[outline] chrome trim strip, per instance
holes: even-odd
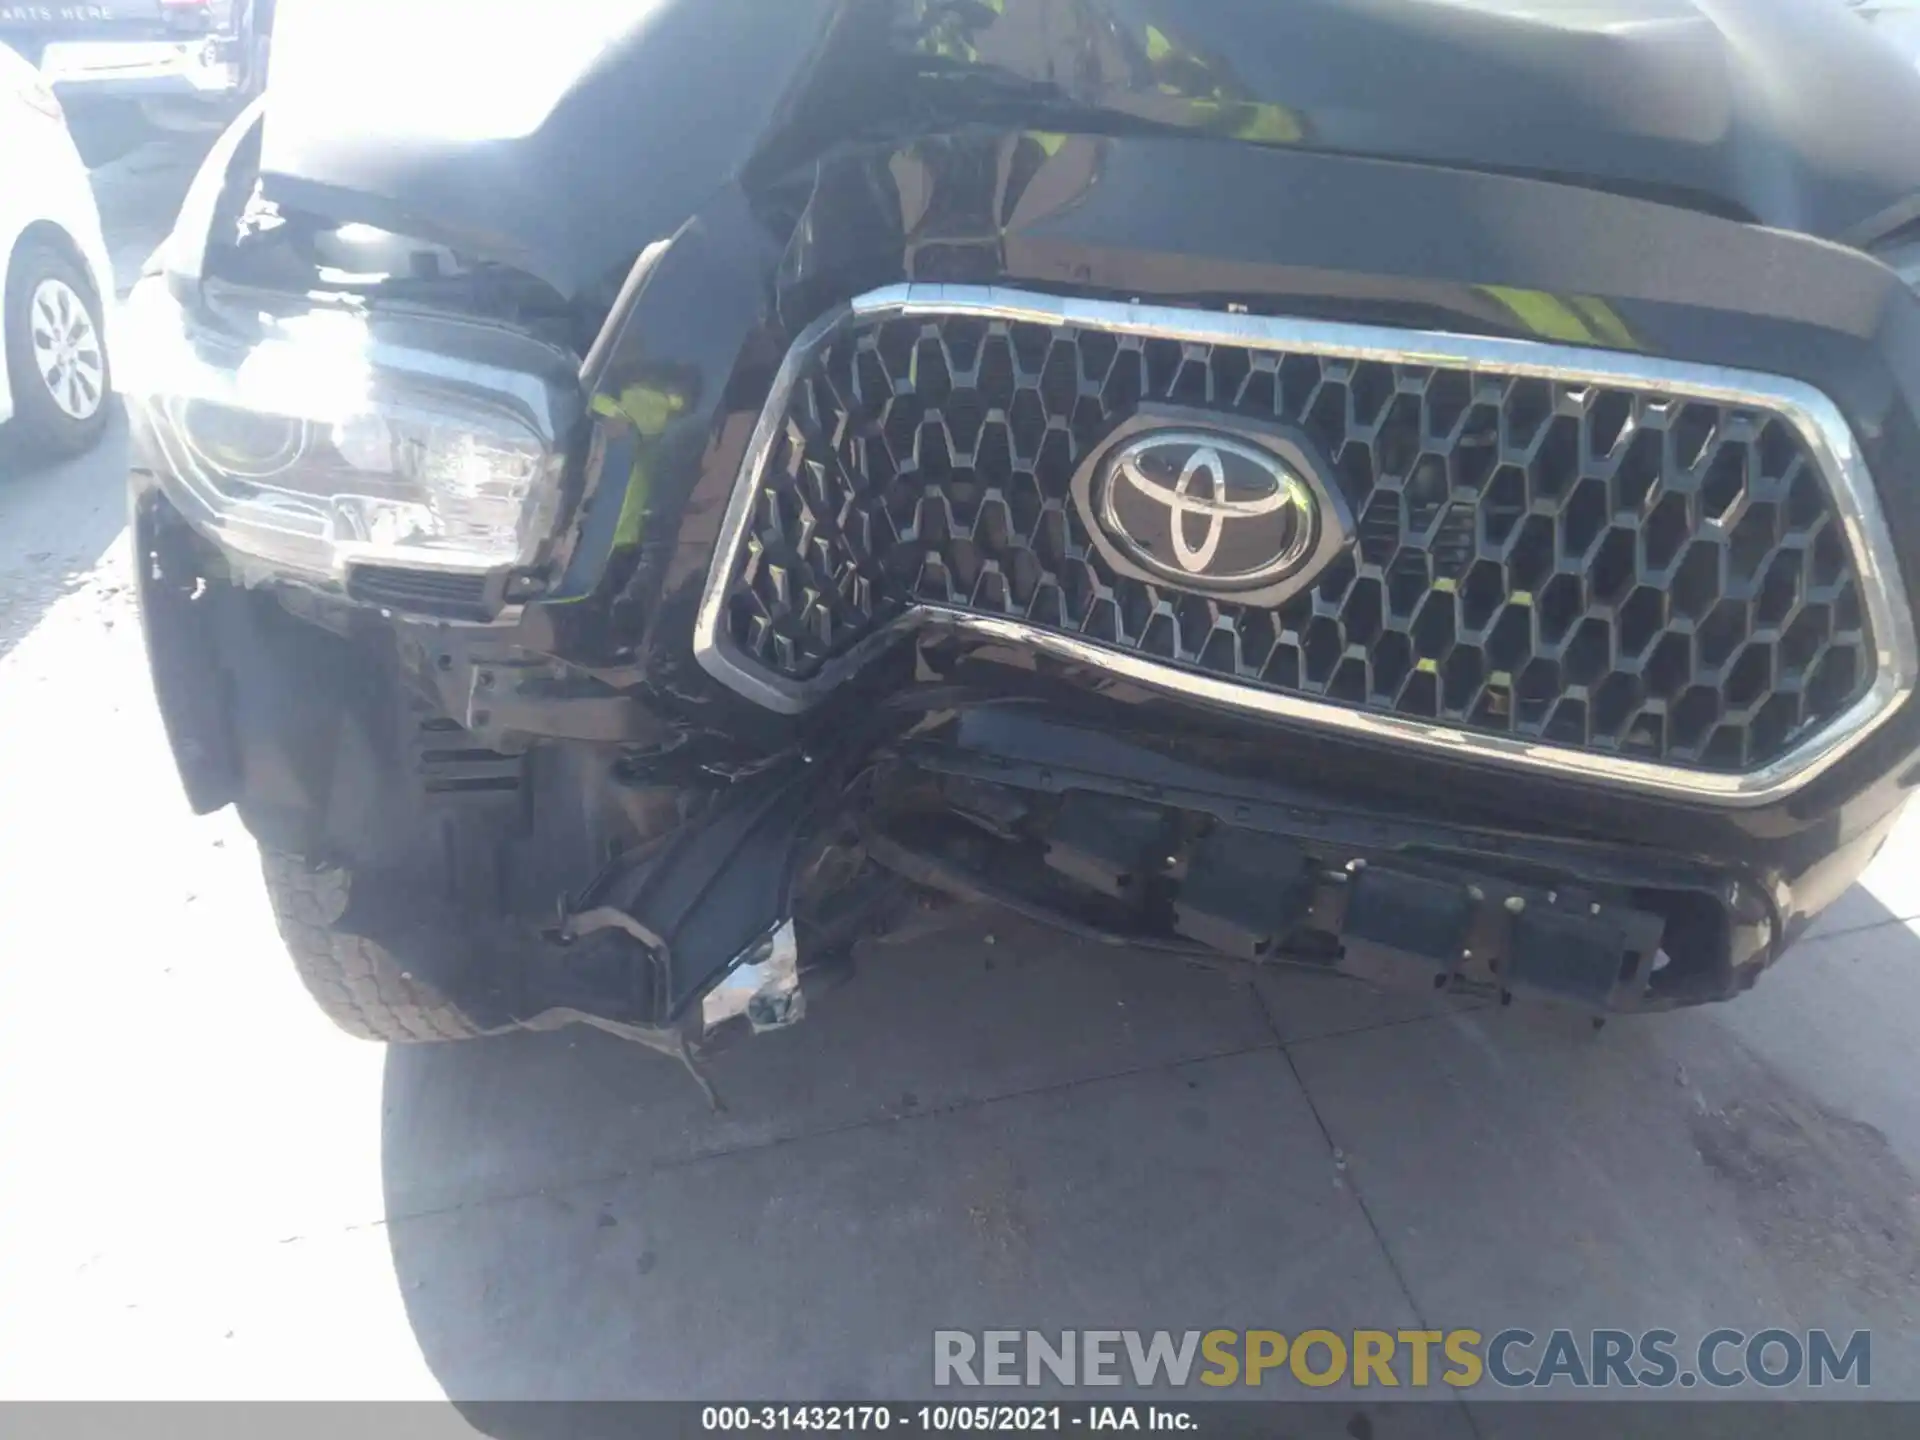
[[[795,342],[777,376],[748,448],[724,521],[696,622],[695,655],[708,674],[746,698],[780,713],[800,714],[906,631],[931,622],[1023,646],[1207,704],[1465,760],[1502,763],[1570,780],[1674,798],[1741,807],[1776,801],[1806,784],[1865,740],[1912,693],[1920,660],[1898,559],[1872,483],[1847,423],[1827,395],[1800,381],[1752,372],[1621,353],[1534,342],[1048,296],[996,287],[908,284],[869,292],[811,325]],[[734,647],[724,624],[725,597],[752,512],[753,498],[801,371],[824,340],[846,322],[912,316],[957,316],[1079,326],[1150,337],[1408,364],[1462,366],[1570,382],[1614,384],[1765,409],[1795,425],[1820,465],[1857,569],[1876,648],[1875,681],[1857,702],[1779,760],[1743,774],[1717,774],[1468,731],[1257,688],[1019,622],[926,605],[916,606],[802,683],[764,673]]]

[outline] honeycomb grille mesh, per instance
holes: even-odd
[[[1271,691],[1486,734],[1709,771],[1738,772],[1764,766],[1843,711],[1871,685],[1873,658],[1855,565],[1816,463],[1797,429],[1775,413],[1608,384],[1566,383],[1478,368],[1427,367],[1123,335],[1085,327],[959,317],[869,319],[843,328],[813,353],[791,393],[726,595],[725,625],[750,665],[802,681],[917,603],[1009,619]],[[1325,456],[1355,519],[1353,543],[1308,589],[1275,608],[1254,608],[1116,574],[1091,544],[1068,485],[1080,458],[1145,401],[1297,426]]]

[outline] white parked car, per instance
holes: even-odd
[[[0,331],[0,417],[9,452],[47,458],[79,453],[97,440],[108,418],[111,376],[106,345],[106,312],[113,295],[112,271],[87,173],[68,133],[60,105],[34,68],[9,48],[0,45],[0,296],[5,296]]]

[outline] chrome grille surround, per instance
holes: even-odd
[[[1912,689],[1916,667],[1914,630],[1890,537],[1853,437],[1831,400],[1802,382],[1754,373],[1560,345],[1053,297],[989,287],[908,285],[876,291],[825,317],[800,337],[783,365],[751,441],[721,531],[696,625],[695,650],[706,671],[745,697],[779,712],[797,713],[816,703],[904,630],[931,621],[1030,648],[1206,703],[1379,741],[1645,792],[1731,804],[1761,803],[1795,790],[1860,742]],[[1272,394],[1285,419],[1280,373],[1289,362],[1309,363],[1344,391],[1364,373],[1385,372],[1375,423],[1355,428],[1350,397],[1339,442],[1366,440],[1371,468],[1360,487],[1354,550],[1304,597],[1300,629],[1280,629],[1263,652],[1262,668],[1287,646],[1304,662],[1312,623],[1330,618],[1339,625],[1337,652],[1315,678],[1301,669],[1279,679],[1247,666],[1243,619],[1216,601],[1203,618],[1171,587],[1127,597],[1087,557],[1085,521],[1066,500],[1058,463],[1038,488],[1058,527],[1051,551],[1078,561],[1095,593],[1069,598],[1060,576],[1040,567],[1069,608],[1036,602],[1033,575],[1016,585],[1009,566],[980,565],[973,532],[989,506],[971,505],[961,526],[935,524],[934,539],[966,541],[972,558],[956,585],[953,556],[921,542],[921,500],[887,541],[916,557],[911,581],[891,587],[872,565],[872,520],[889,520],[885,504],[851,505],[866,482],[842,472],[830,493],[840,510],[780,515],[781,501],[766,487],[795,481],[808,441],[829,451],[853,444],[859,424],[885,429],[881,412],[851,418],[857,396],[832,417],[815,410],[804,428],[794,420],[837,337],[871,332],[898,320],[999,326],[1015,351],[1012,327],[1039,327],[1079,344],[1096,335],[1103,349],[1169,344],[1204,366],[1223,347],[1244,352],[1273,373]],[[1748,624],[1708,679],[1726,687],[1748,641],[1779,642],[1803,608],[1823,608],[1821,649],[1803,664],[1800,682],[1810,681],[1829,642],[1856,650],[1853,683],[1831,708],[1789,730],[1785,749],[1732,769],[1724,746],[1711,752],[1713,733],[1727,729],[1724,693],[1693,750],[1667,746],[1665,731],[1636,755],[1631,729],[1599,746],[1554,737],[1556,712],[1577,700],[1584,727],[1600,686],[1619,666],[1593,673],[1591,686],[1568,684],[1559,667],[1590,619],[1621,616],[1652,569],[1670,589],[1690,548],[1732,553],[1740,520],[1763,504],[1775,511],[1776,540],[1760,554],[1757,542],[1745,542],[1756,565],[1743,581]],[[1423,452],[1406,456],[1398,473],[1371,464],[1371,452],[1403,397],[1420,407],[1434,376],[1465,376],[1448,445],[1457,449],[1488,384],[1500,386],[1497,454],[1472,485],[1450,471],[1445,494],[1468,497],[1482,512],[1447,550],[1448,504],[1431,510],[1419,543],[1424,573],[1401,559],[1418,506],[1425,438],[1434,429],[1431,406],[1422,412]],[[1487,676],[1472,693],[1484,709],[1446,712],[1442,666],[1462,618],[1478,618],[1471,643],[1483,648],[1518,593],[1530,609],[1527,659],[1552,659],[1558,682],[1533,721],[1520,717],[1522,672],[1506,672],[1504,713],[1486,714]],[[1608,540],[1619,498],[1612,490],[1598,520],[1589,501],[1596,478],[1608,486],[1634,440],[1627,432],[1656,435],[1666,447],[1634,526],[1633,584],[1603,605],[1592,597],[1586,570]],[[1546,520],[1550,535],[1536,592],[1505,582],[1488,614],[1467,617],[1464,583],[1491,543],[1508,566],[1534,521]],[[1392,697],[1377,696],[1374,651],[1355,641],[1341,610],[1362,579],[1375,581],[1384,614],[1370,619],[1373,648],[1388,634],[1401,635],[1408,664]],[[1689,683],[1653,709],[1663,716],[1703,684],[1692,654],[1695,635],[1711,622],[1731,560],[1715,560],[1717,573],[1692,614],[1669,616],[1666,591],[1641,669],[1668,634],[1687,637]],[[802,602],[817,654],[782,649],[770,652],[764,623],[754,654],[755,585]],[[1815,545],[1824,545],[1824,580],[1785,610],[1758,611],[1768,565],[1782,549],[1799,549],[1810,572]],[[1718,520],[1701,520],[1715,482],[1712,455],[1738,441],[1750,455],[1743,488]],[[1587,454],[1595,424],[1588,413],[1606,393],[1633,392],[1632,422],[1623,422],[1609,459]],[[1722,446],[1709,430],[1685,478],[1674,470],[1673,450],[1696,408],[1731,417],[1733,440]],[[1647,555],[1648,522],[1669,491],[1681,495],[1688,522],[1671,554]],[[1566,414],[1577,414],[1580,448],[1560,481],[1540,462]],[[1552,583],[1570,572],[1582,589],[1577,603],[1560,604],[1559,637],[1542,649],[1540,624]],[[1549,397],[1532,437],[1516,448],[1511,397],[1526,385]],[[1343,703],[1331,685],[1357,647],[1365,664],[1361,697]],[[1446,594],[1455,619],[1452,629],[1421,620],[1433,594]],[[1565,555],[1572,518],[1583,514],[1587,548],[1577,566]],[[1405,713],[1409,684],[1434,691],[1431,713]],[[1392,501],[1391,555],[1385,518],[1368,529],[1375,496]],[[1742,733],[1771,695],[1761,689],[1736,719]],[[943,501],[935,509],[950,521],[955,509],[936,478],[918,482]],[[934,406],[915,405],[912,425],[945,427]],[[1231,663],[1206,651],[1221,631],[1231,632]],[[1457,553],[1458,575],[1439,575],[1435,556]],[[1042,550],[1036,530],[1013,542],[1030,557]],[[875,339],[867,348],[880,372],[869,383],[890,382]],[[1387,586],[1396,572],[1407,576],[1400,607]],[[1817,480],[1818,516],[1809,507],[1806,477]],[[1081,449],[1064,417],[1050,426]],[[817,571],[791,563],[805,551],[819,561]],[[1086,623],[1104,601],[1113,622]],[[783,480],[772,471],[777,459],[795,473]],[[1030,479],[1044,462],[1027,456]],[[812,595],[791,596],[796,578]],[[1118,421],[1116,409],[1088,424]],[[1743,737],[1741,759],[1758,746]],[[841,387],[861,384],[848,372]]]

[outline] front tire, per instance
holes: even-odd
[[[105,344],[101,299],[79,264],[62,251],[46,243],[28,242],[15,253],[9,266],[4,308],[8,381],[15,411],[9,429],[13,445],[29,458],[49,460],[79,455],[98,441],[110,417],[111,375]]]
[[[394,1043],[419,1043],[471,1038],[484,1032],[435,988],[407,971],[390,952],[366,939],[335,928],[346,907],[352,879],[338,868],[316,868],[292,854],[262,846],[262,859],[267,891],[281,933],[300,979],[323,1012],[341,1029],[359,1038]]]

